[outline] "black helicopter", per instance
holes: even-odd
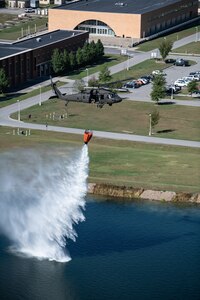
[[[101,108],[106,104],[107,104],[112,107],[112,104],[118,103],[122,101],[122,98],[117,95],[117,94],[110,90],[105,88],[100,88],[94,87],[86,88],[82,91],[78,93],[72,94],[62,94],[60,90],[57,88],[56,83],[53,82],[51,77],[51,86],[56,96],[60,99],[66,101],[66,105],[71,101],[75,102],[92,103],[96,103],[97,107]]]

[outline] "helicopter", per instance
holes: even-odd
[[[82,90],[81,92],[72,94],[62,94],[55,83],[53,82],[51,77],[51,86],[56,96],[60,99],[66,101],[66,106],[70,101],[75,102],[92,103],[96,104],[98,108],[102,108],[105,104],[107,104],[112,107],[112,104],[118,103],[122,101],[122,98],[119,96],[114,92],[106,88],[100,87],[102,88],[96,87],[88,87]]]

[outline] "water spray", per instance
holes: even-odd
[[[87,145],[84,145],[81,150],[73,151],[69,151],[68,155],[59,153],[59,155],[48,151],[34,151],[26,150],[14,151],[0,155],[0,232],[7,236],[12,244],[11,250],[28,256],[64,262],[69,261],[71,258],[66,248],[67,239],[71,239],[75,242],[77,235],[73,225],[85,220],[83,213],[85,206],[85,197],[87,190],[88,164],[89,164],[88,149]]]

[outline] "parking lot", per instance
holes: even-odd
[[[198,63],[197,64],[190,66],[185,67],[179,66],[174,66],[174,65],[165,69],[166,76],[165,76],[167,84],[168,85],[170,85],[174,83],[174,81],[181,77],[188,76],[190,72],[200,71],[200,57],[186,56],[180,56],[184,58],[184,59],[196,61]],[[138,99],[148,98],[151,96],[149,96],[151,92],[152,87],[152,83],[149,83],[149,84],[141,86],[140,88],[132,89],[131,92],[133,99],[137,100]],[[177,58],[173,56],[171,56],[169,57],[173,58]]]

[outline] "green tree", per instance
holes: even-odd
[[[165,84],[166,86],[166,81],[164,75],[156,75],[153,81],[152,90],[150,94],[151,98],[151,100],[156,102],[158,105],[159,100],[165,97],[166,91]]]
[[[104,54],[104,47],[100,39],[99,38],[96,44],[96,51],[98,59],[100,59]]]
[[[64,71],[63,54],[58,50],[60,49],[55,49],[53,52],[51,59],[51,63],[53,71],[55,74],[59,74],[63,72]]]
[[[70,69],[73,70],[75,69],[76,65],[76,58],[75,54],[71,51],[69,54]]]
[[[79,67],[83,65],[84,61],[83,56],[83,50],[80,48],[79,47],[76,53],[76,61]]]
[[[83,53],[83,61],[86,66],[90,61],[90,57],[89,44],[87,43],[85,43],[82,49]]]
[[[4,93],[9,86],[9,81],[3,68],[1,68],[0,71],[0,93]]]
[[[96,45],[94,41],[91,41],[90,45],[89,43],[90,53],[90,60],[92,63],[95,62],[96,58],[97,58],[97,54]]]
[[[165,39],[161,42],[161,43],[159,47],[160,54],[162,57],[163,61],[165,60],[169,53],[172,49],[173,45],[173,42],[169,40]]]
[[[152,133],[152,132],[154,128],[158,123],[160,118],[159,111],[156,109],[155,109],[149,114],[150,120],[149,134],[151,137]]]
[[[65,72],[69,71],[70,67],[69,53],[65,48],[63,52],[63,57],[64,71],[67,71]]]
[[[193,80],[194,81],[190,81],[187,86],[188,93],[191,94],[191,97],[193,93],[197,90],[198,90],[198,86],[197,82]]]
[[[110,81],[112,77],[110,74],[110,71],[106,65],[104,66],[103,67],[99,74],[99,81],[103,83],[106,83]]]

